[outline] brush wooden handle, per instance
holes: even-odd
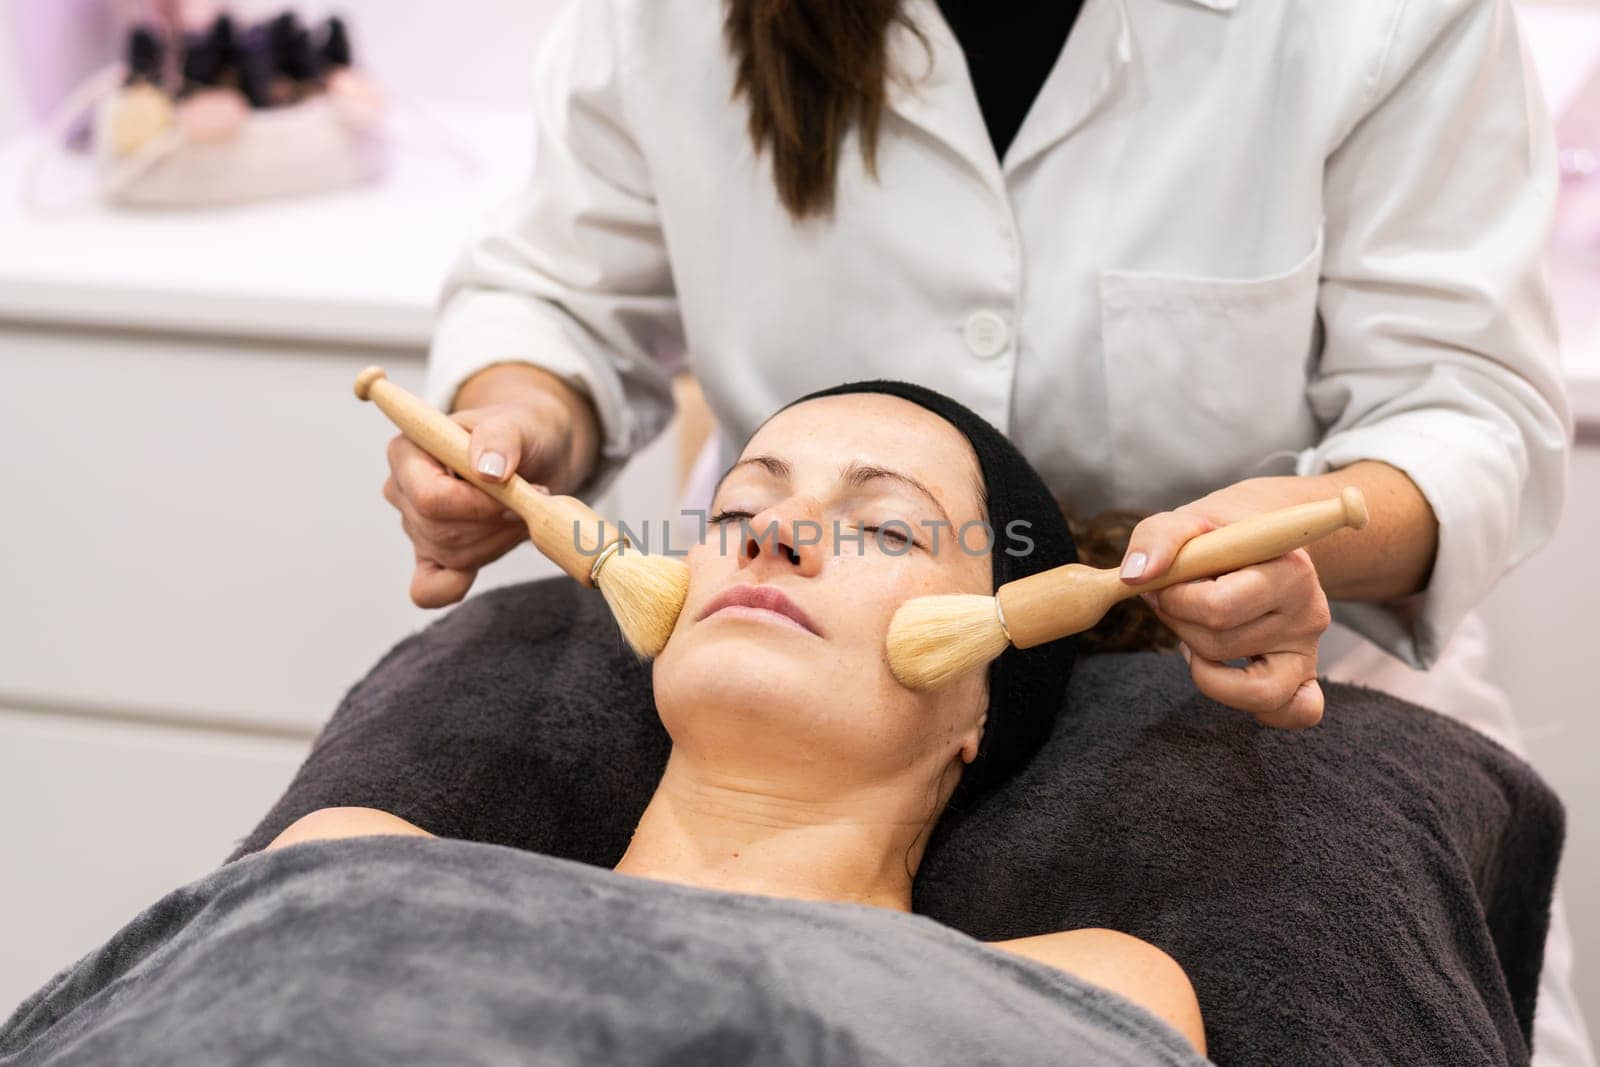
[[[387,379],[383,367],[371,366],[360,372],[354,387],[356,397],[374,402],[407,438],[450,469],[521,516],[526,521],[531,539],[542,553],[584,586],[594,586],[591,572],[601,549],[619,538],[618,531],[577,498],[541,493],[514,472],[505,484],[487,480],[471,468],[469,452],[470,434],[464,427],[423,400]]]
[[[1353,486],[1343,489],[1340,496],[1263,513],[1196,536],[1181,547],[1166,575],[1133,587],[1122,581],[1118,568],[1099,569],[1073,563],[1008,583],[997,592],[999,608],[1014,647],[1028,648],[1088,629],[1097,623],[1114,604],[1123,599],[1185,581],[1216,576],[1276,558],[1344,528],[1361,529],[1367,522],[1367,510],[1361,490]]]

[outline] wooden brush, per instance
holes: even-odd
[[[687,597],[688,567],[679,559],[632,551],[624,536],[575,497],[543,494],[514,473],[505,484],[486,480],[469,466],[469,431],[433,407],[387,379],[384,369],[374,366],[361,371],[353,387],[357,398],[373,401],[409,439],[453,471],[523,517],[536,548],[584,586],[598,586],[629,645],[641,656],[653,657],[664,647]]]
[[[1343,489],[1339,497],[1274,510],[1204,533],[1183,544],[1165,576],[1133,587],[1122,581],[1118,569],[1069,564],[1007,583],[994,595],[944,595],[915,598],[900,606],[892,620],[886,640],[891,673],[904,685],[915,690],[935,689],[989,663],[1011,646],[1026,649],[1092,628],[1117,601],[1184,581],[1215,576],[1275,558],[1346,527],[1361,529],[1369,518],[1362,492],[1354,486]]]

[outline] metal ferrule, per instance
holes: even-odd
[[[611,556],[617,553],[626,542],[626,537],[619,537],[604,548],[597,556],[589,571],[590,583],[598,583],[600,571]]]
[[[996,598],[996,615],[999,623],[1007,639],[1007,643],[1014,643],[1006,623],[1003,610],[1003,605],[997,596]]]

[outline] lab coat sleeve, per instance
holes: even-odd
[[[682,333],[670,266],[646,160],[632,137],[623,102],[621,49],[612,0],[578,0],[567,5],[542,48],[536,78],[537,155],[532,181],[521,194],[489,217],[472,236],[448,277],[428,362],[426,392],[432,402],[447,411],[460,386],[477,371],[495,363],[526,362],[558,375],[593,399],[603,437],[596,473],[574,494],[590,502],[608,487],[628,458],[659,434],[672,416],[671,374],[682,363]]]
[[[1562,512],[1572,417],[1564,389],[1552,302],[1541,258],[1553,215],[1557,178],[1553,133],[1531,63],[1523,50],[1509,0],[1401,3],[1369,101],[1325,162],[1326,249],[1319,301],[1325,343],[1307,394],[1326,434],[1297,456],[1296,473],[1309,476],[1371,458],[1404,470],[1426,498],[1439,522],[1437,555],[1427,586],[1416,594],[1386,603],[1335,602],[1333,617],[1417,669],[1430,668],[1459,623],[1501,576],[1548,541]]]

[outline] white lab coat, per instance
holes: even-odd
[[[686,357],[733,446],[785,401],[822,386],[878,375],[916,380],[958,398],[1008,433],[1079,516],[1114,507],[1164,511],[1251,475],[1320,472],[1362,459],[1384,460],[1411,476],[1440,518],[1439,551],[1428,590],[1396,604],[1334,603],[1334,617],[1414,668],[1434,665],[1449,635],[1502,574],[1549,539],[1562,509],[1571,418],[1562,385],[1552,307],[1540,264],[1557,186],[1552,132],[1507,0],[1090,0],[1002,163],[994,155],[958,44],[931,0],[907,0],[927,47],[903,25],[889,31],[895,70],[872,180],[852,139],[842,154],[835,217],[794,225],[776,197],[768,158],[752,151],[715,0],[575,0],[545,46],[537,79],[538,159],[533,183],[475,234],[451,276],[430,361],[429,398],[444,406],[464,379],[492,361],[527,360],[571,379],[594,397],[604,433],[602,472],[583,495],[591,496],[670,419],[669,375]]]

